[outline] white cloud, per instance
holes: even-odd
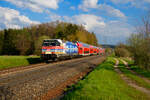
[[[100,43],[104,43],[107,42],[109,44],[116,44],[120,42],[124,42],[130,35],[134,31],[134,27],[126,22],[127,21],[117,20],[105,21],[105,19],[101,18],[103,17],[87,14],[79,14],[81,15],[76,15],[71,17],[65,16],[64,16],[62,20],[70,22],[77,24],[82,25],[89,31],[94,32],[97,36],[98,39]]]
[[[40,23],[36,21],[32,21],[27,17],[23,15],[19,15],[21,14],[16,10],[8,8],[0,7],[0,29],[9,28],[20,28],[31,25],[32,24],[38,24]]]
[[[62,20],[69,22],[71,22],[77,24],[82,25],[89,31],[93,31],[97,34],[103,34],[105,36],[122,36],[127,37],[131,34],[133,30],[133,26],[132,26],[126,22],[125,21],[117,20],[113,20],[105,22],[105,18],[104,20],[102,17],[94,15],[86,14],[79,14],[81,15],[76,15],[71,17],[65,16],[64,16]]]
[[[28,8],[35,12],[43,12],[43,10],[48,9],[46,8],[57,9],[58,8],[58,4],[60,0],[4,0],[10,2],[15,5],[20,7],[27,8]]]
[[[150,0],[144,0],[145,2],[150,3]]]
[[[123,19],[126,18],[126,17],[123,12],[122,12],[118,9],[116,9],[113,7],[109,5],[105,4],[98,4],[98,0],[83,0],[81,4],[78,6],[80,10],[81,9],[84,11],[89,11],[89,9],[92,9],[90,8],[95,9],[102,11],[110,16],[114,17],[123,18]],[[113,0],[116,1],[118,0]]]
[[[127,17],[123,14],[125,13],[122,13],[120,10],[116,9],[109,5],[104,4],[100,4],[99,6],[99,10],[104,11],[109,15],[114,17],[125,18]]]
[[[83,3],[78,6],[80,10],[81,9],[85,11],[88,11],[88,8],[97,8],[98,7],[97,2],[98,4],[98,0],[84,0],[81,2]]]
[[[113,3],[118,5],[119,4],[128,4],[132,7],[140,8],[145,9],[147,9],[149,7],[144,5],[150,4],[150,0],[111,0]]]
[[[106,23],[106,27],[96,30],[96,32],[100,34],[103,33],[103,35],[108,36],[112,36],[116,37],[121,36],[122,37],[126,37],[130,36],[130,35],[133,31],[133,26],[132,26],[129,24],[123,21],[119,21],[115,20],[117,21],[109,21]]]
[[[44,11],[46,12],[48,16],[44,18],[46,18],[47,20],[54,21],[58,21],[56,20],[62,21],[63,17],[55,13],[51,12],[48,10]]]
[[[135,0],[111,0],[113,3],[118,4],[126,4]]]
[[[62,20],[62,16],[60,16],[56,14],[53,14],[49,16],[51,20],[51,21]]]
[[[92,31],[97,28],[100,27],[105,27],[105,24],[101,17],[93,15],[87,14],[79,14],[81,15],[76,15],[71,17],[65,16],[64,15],[64,20],[67,21],[81,25],[82,25],[88,30]]]
[[[71,10],[75,10],[76,8],[73,6],[70,7]]]
[[[115,21],[110,21],[106,22],[106,26],[103,28],[97,28],[94,32],[98,35],[96,36],[100,39],[98,39],[100,43],[115,44],[122,42],[125,42],[126,40],[135,30],[133,26],[124,21],[123,21],[113,20]]]

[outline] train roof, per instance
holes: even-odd
[[[53,40],[57,40],[58,42],[62,43],[64,42],[60,39],[44,39],[44,42],[49,42]]]
[[[82,42],[77,41],[77,43],[80,45],[78,46],[89,47],[91,46],[87,44]]]
[[[44,39],[45,42],[48,42],[52,40],[56,40],[60,42],[61,43],[76,44],[77,42],[78,45],[82,47],[83,46],[84,47],[93,48],[104,49],[102,48],[91,45],[78,41],[74,42],[66,41],[59,39]]]

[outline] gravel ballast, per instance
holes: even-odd
[[[91,57],[86,57],[75,59],[64,61],[59,62],[45,65],[23,70],[10,73],[4,75],[0,75],[0,100],[8,100],[25,100],[42,99],[42,97],[50,91],[54,90],[65,82],[74,77],[84,72],[88,69],[94,68],[95,67],[103,61],[104,61],[105,57],[99,56],[89,56]]]

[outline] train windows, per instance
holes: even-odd
[[[60,46],[60,45],[59,41],[55,40],[44,40],[43,45],[44,46]]]
[[[89,51],[84,51],[84,53],[89,53]]]

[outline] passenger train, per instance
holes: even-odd
[[[98,47],[90,45],[85,43],[80,42],[76,41],[78,42],[72,42],[66,41],[59,39],[46,39],[43,41],[42,50],[41,58],[46,61],[51,60],[59,59],[60,57],[60,59],[63,58],[70,58],[84,56],[97,55],[101,55],[105,54],[105,49],[103,48]]]

